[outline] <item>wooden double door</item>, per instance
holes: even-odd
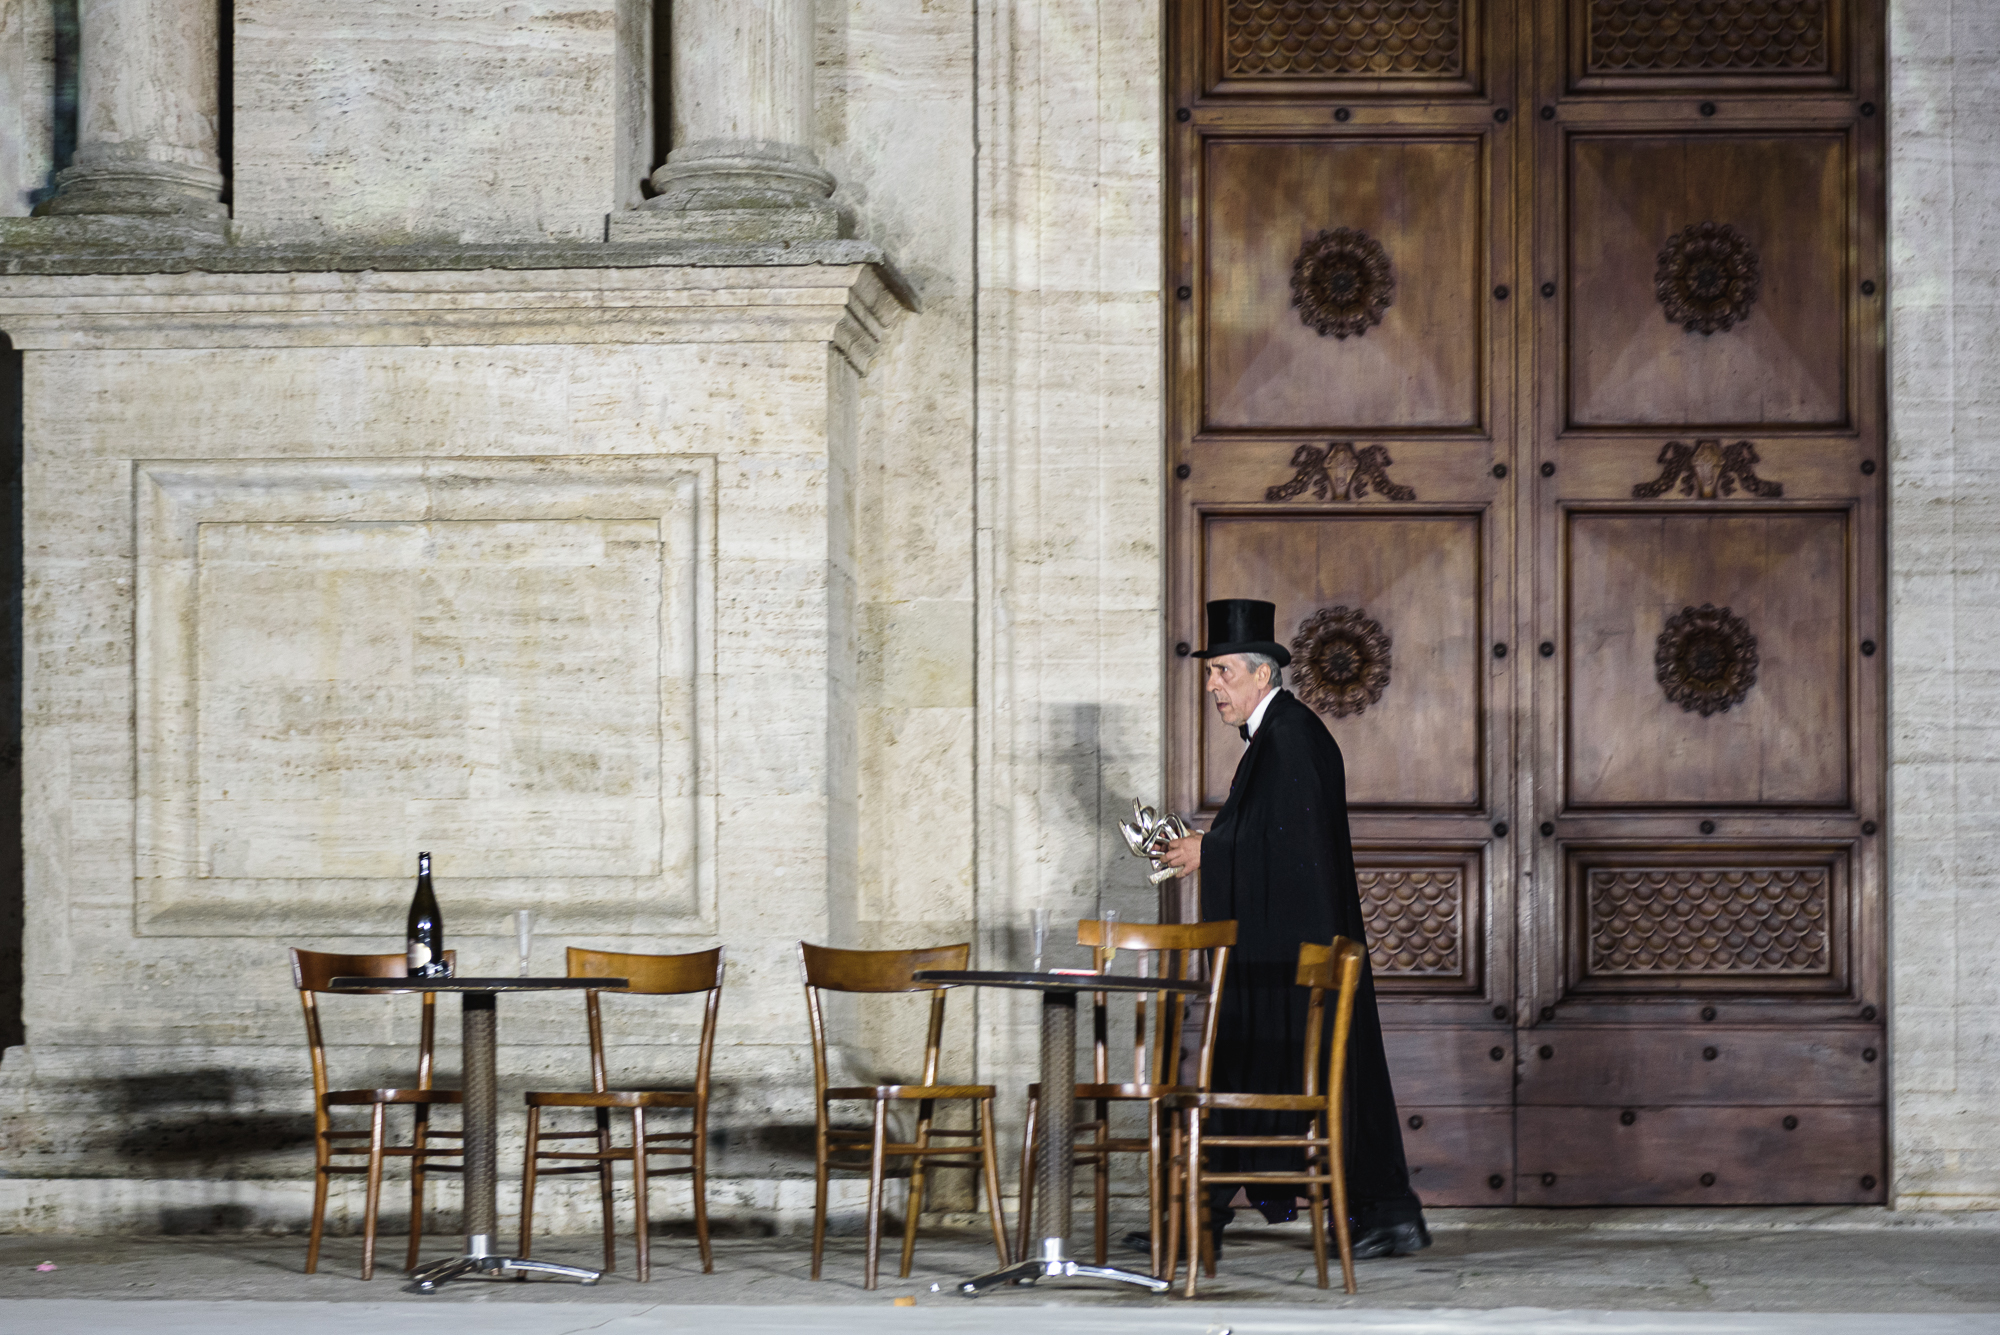
[[[1884,316],[1882,7],[1859,0],[1173,0],[1169,10],[1169,661],[1172,806],[1208,819],[1222,804],[1242,743],[1206,708],[1195,658],[1206,599],[1255,596],[1276,602],[1296,692],[1322,714],[1343,749],[1375,969],[1416,1188],[1430,1204],[1869,1203],[1884,1200]]]

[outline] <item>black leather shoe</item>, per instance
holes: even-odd
[[[1353,1244],[1353,1257],[1357,1260],[1393,1256],[1410,1256],[1430,1246],[1431,1240],[1427,1227],[1421,1220],[1396,1224],[1379,1226],[1364,1232]]]
[[[1121,1240],[1121,1244],[1126,1250],[1150,1256],[1152,1248],[1151,1237],[1147,1232],[1135,1230],[1125,1234]]]

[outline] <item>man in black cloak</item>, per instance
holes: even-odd
[[[1274,639],[1275,606],[1267,601],[1232,599],[1208,603],[1207,688],[1224,723],[1237,725],[1248,744],[1232,781],[1230,795],[1207,833],[1173,842],[1164,861],[1200,872],[1203,920],[1236,920],[1239,930],[1222,993],[1213,1069],[1213,1089],[1227,1092],[1300,1093],[1308,992],[1294,983],[1300,943],[1328,943],[1336,934],[1366,943],[1349,827],[1341,752],[1318,715],[1279,684],[1291,654]],[[1345,1108],[1346,1183],[1357,1257],[1408,1255],[1429,1245],[1430,1238],[1410,1184],[1370,972],[1365,963],[1350,1032]],[[1211,1115],[1215,1135],[1300,1135],[1305,1113],[1218,1111]],[[1297,1171],[1298,1154],[1282,1149],[1221,1149],[1211,1151],[1222,1171]],[[1295,1187],[1251,1184],[1244,1196],[1273,1222],[1294,1218]],[[1216,1237],[1231,1215],[1234,1188],[1221,1188],[1213,1205]]]

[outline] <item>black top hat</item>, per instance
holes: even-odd
[[[1250,599],[1223,599],[1207,602],[1208,631],[1206,647],[1192,655],[1199,658],[1248,653],[1264,654],[1275,660],[1280,667],[1288,666],[1291,660],[1290,651],[1274,640],[1276,607],[1272,602]]]

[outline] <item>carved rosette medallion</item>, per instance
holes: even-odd
[[[1393,298],[1394,280],[1386,253],[1380,243],[1358,229],[1341,227],[1323,231],[1304,245],[1294,263],[1291,280],[1292,301],[1303,323],[1323,336],[1330,334],[1339,339],[1364,335],[1369,327],[1379,324]]]
[[[1742,619],[1733,615],[1730,609],[1705,604],[1698,608],[1690,606],[1669,618],[1656,642],[1656,678],[1669,700],[1686,710],[1707,717],[1741,703],[1756,681],[1759,662],[1756,638]]]
[[[1704,222],[1689,225],[1668,240],[1659,253],[1655,277],[1656,295],[1668,320],[1703,335],[1727,330],[1746,318],[1758,295],[1761,281],[1758,257],[1745,236],[1730,224]]]
[[[1294,689],[1299,699],[1320,713],[1337,719],[1358,714],[1379,701],[1391,677],[1391,638],[1379,622],[1368,617],[1363,610],[1336,606],[1316,611],[1302,621],[1290,647],[1293,657]]]

